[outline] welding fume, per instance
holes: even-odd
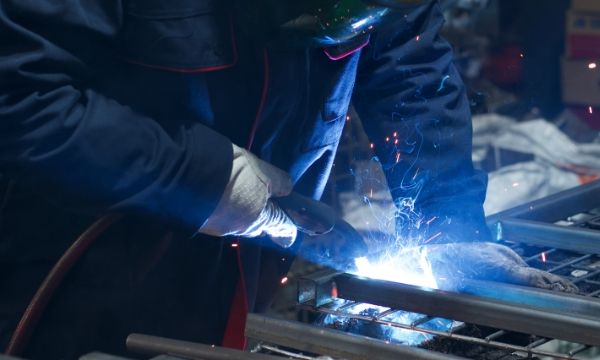
[[[453,64],[452,47],[439,34],[444,19],[437,0],[327,0],[293,1],[249,0],[103,1],[72,2],[3,0],[0,4],[0,46],[6,55],[0,59],[0,345],[6,354],[28,359],[73,359],[95,350],[126,357],[125,338],[134,332],[241,349],[245,347],[244,324],[248,312],[265,312],[296,256],[339,271],[429,287],[466,278],[487,279],[569,291],[576,289],[563,279],[528,267],[513,250],[494,243],[485,224],[483,208],[487,174],[473,168],[471,115],[464,85]],[[322,201],[351,101],[363,123],[395,203],[394,228],[375,248],[367,246],[364,238]]]

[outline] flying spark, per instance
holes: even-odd
[[[288,281],[288,277],[286,276],[287,277],[283,277],[281,280],[281,284],[283,285],[287,283]]]
[[[588,109],[589,114],[593,114],[593,110],[592,106],[589,106]]]
[[[338,291],[337,286],[334,282],[332,285],[331,292],[331,297],[335,299],[338,297]]]
[[[597,65],[595,62],[592,62],[588,64],[588,68],[591,69],[596,69]]]
[[[442,234],[443,233],[439,232],[437,233],[425,241],[424,243],[428,243],[433,240],[442,235]]]
[[[541,255],[542,262],[546,263],[545,262],[547,261],[545,252],[542,252]]]

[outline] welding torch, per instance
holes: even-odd
[[[368,250],[367,246],[359,232],[348,223],[338,216],[335,210],[324,203],[302,195],[293,191],[290,195],[273,199],[293,222],[299,231],[310,237],[315,237],[315,243],[320,245],[307,248],[300,248],[299,255],[307,260],[320,265],[327,266],[342,271],[347,271],[355,268],[354,259],[365,255]]]

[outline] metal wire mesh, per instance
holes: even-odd
[[[491,349],[500,349],[523,358],[531,358],[535,356],[558,359],[589,359],[589,354],[600,354],[600,347],[573,343],[563,344],[560,351],[549,349],[549,345],[558,340],[498,329],[487,328],[455,321],[447,330],[436,329],[427,324],[440,320],[426,315],[421,315],[407,323],[390,320],[395,318],[394,314],[403,310],[386,308],[372,315],[352,313],[352,308],[362,304],[351,301],[333,302],[318,307],[300,305],[301,308],[315,313],[332,315],[424,334],[430,337],[431,341],[426,341],[420,346],[435,350],[435,343],[445,339],[449,341],[475,345],[482,353]],[[567,278],[579,287],[581,296],[600,298],[600,254],[585,254],[554,248],[530,246],[518,242],[518,238],[504,243],[522,256],[529,265]],[[600,207],[588,212],[575,215],[556,223],[562,226],[593,228],[600,218]],[[507,352],[498,355],[497,359],[505,359]]]

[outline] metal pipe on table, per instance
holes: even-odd
[[[505,240],[538,246],[544,246],[573,251],[588,254],[600,254],[600,231],[554,225],[527,220],[517,219],[501,219],[492,229],[497,240]]]
[[[246,337],[257,339],[307,352],[343,358],[349,360],[364,360],[371,359],[386,360],[409,359],[422,360],[463,359],[454,356],[396,344],[390,344],[383,341],[367,337],[304,324],[292,321],[281,320],[255,314],[249,314],[246,323]]]
[[[281,360],[281,358],[269,355],[245,352],[227,348],[165,338],[140,334],[130,334],[126,340],[126,345],[128,350],[136,353],[147,355],[160,355],[164,354],[183,357],[187,359],[210,360]]]
[[[536,307],[510,302],[510,294],[505,294],[505,301],[494,300],[476,296],[440,290],[426,289],[413,286],[385,281],[360,278],[346,274],[335,278],[339,297],[344,299],[362,302],[440,317],[448,318],[465,322],[564,340],[593,345],[600,345],[600,320],[597,313],[585,316],[580,313],[572,313],[568,307],[562,312],[549,307]]]

